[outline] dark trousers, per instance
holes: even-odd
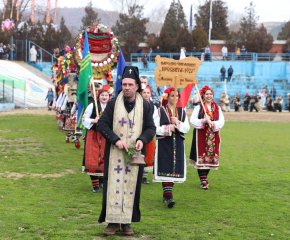
[[[228,81],[230,81],[232,77],[232,74],[228,74]]]
[[[244,102],[244,111],[248,111],[249,102]]]
[[[275,113],[278,109],[280,113],[281,111],[282,113],[282,105],[278,103],[274,103],[274,111]]]
[[[225,81],[225,73],[221,73],[221,80],[224,81]]]
[[[235,112],[239,111],[239,105],[235,104]]]
[[[250,112],[252,112],[254,108],[255,109],[257,113],[258,111],[254,105],[256,103],[251,103],[250,110]]]

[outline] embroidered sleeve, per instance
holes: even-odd
[[[224,125],[225,121],[224,116],[222,112],[220,106],[219,108],[219,120],[217,121],[213,121],[213,131],[216,132],[220,130]]]
[[[160,119],[159,114],[156,114],[154,117],[154,121],[156,128],[156,134],[160,136],[171,136],[172,134],[171,130],[170,129],[170,125],[164,125],[160,126]]]
[[[190,119],[190,123],[194,128],[199,129],[204,129],[205,126],[204,123],[203,119],[198,119],[198,115],[200,110],[200,106],[197,106],[195,107]]]
[[[82,120],[82,124],[88,129],[90,129],[93,125],[93,123],[91,123],[93,119],[90,118],[93,110],[93,103],[89,104],[85,111],[85,113],[83,115]]]
[[[68,101],[68,97],[66,96],[62,104],[61,109],[63,112],[66,108],[67,102]]]
[[[170,125],[166,125],[162,126],[163,128],[163,135],[166,136],[171,136],[171,134]]]
[[[73,106],[71,110],[71,115],[73,115],[77,109],[76,108],[77,99],[76,99]]]
[[[190,129],[190,125],[189,124],[187,114],[184,121],[185,122],[177,121],[177,124],[176,122],[175,126],[179,131],[183,133],[187,133]]]

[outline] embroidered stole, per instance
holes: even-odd
[[[125,163],[123,152],[125,150],[120,150],[116,145],[111,145],[110,151],[108,175],[106,218],[106,222],[111,223],[131,223],[133,211],[134,200],[138,174],[139,166],[135,166]],[[122,91],[117,98],[114,110],[113,123],[113,130],[116,135],[130,147],[135,147],[137,138],[141,135],[142,131],[143,113],[143,99],[138,92],[136,95],[135,106],[128,115],[128,113],[124,105],[124,97]]]

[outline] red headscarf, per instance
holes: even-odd
[[[162,105],[162,106],[166,106],[168,102],[168,97],[172,91],[175,91],[175,88],[174,87],[170,87],[166,89],[163,94]],[[178,88],[177,91],[178,97],[180,97],[180,94]]]
[[[145,87],[148,88],[150,91],[152,96],[153,91],[151,87],[148,85]]]
[[[218,120],[219,116],[219,108],[218,104],[214,101],[212,101],[211,105],[212,111],[213,109],[213,114],[214,120]],[[214,96],[214,92],[213,89],[206,85],[200,90],[200,93],[202,99],[203,99],[206,92],[207,91],[209,90],[213,92],[212,93]],[[204,102],[204,106],[207,114],[209,115],[209,111],[206,104]],[[203,107],[201,113],[202,114],[204,110],[203,111]]]

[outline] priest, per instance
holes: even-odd
[[[139,207],[143,167],[134,165],[126,164],[123,152],[128,152],[128,148],[133,148],[145,155],[145,147],[154,137],[156,130],[151,111],[150,104],[140,96],[141,88],[141,82],[139,78],[139,72],[138,67],[126,66],[123,71],[121,84],[122,90],[117,97],[108,102],[105,110],[97,123],[97,130],[106,140],[104,159],[104,167],[103,200],[101,213],[99,218],[99,222],[107,222],[108,224],[103,233],[107,236],[112,235],[121,230],[124,235],[133,235],[134,233],[131,227],[131,222],[140,222],[141,215]]]

